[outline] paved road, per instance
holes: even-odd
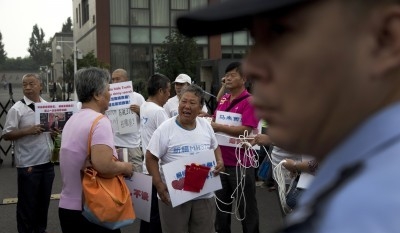
[[[260,233],[271,233],[276,231],[282,224],[282,219],[277,194],[274,192],[270,192],[265,188],[257,187],[257,194],[258,206],[260,214]],[[0,156],[5,160],[0,168],[0,204],[6,198],[14,198],[17,196],[16,173],[16,169],[11,166],[11,157],[10,152],[6,157],[0,151]],[[16,205],[12,204],[0,205],[0,232],[5,233],[12,233],[17,232],[16,227]],[[60,233],[61,231],[59,224],[58,213],[58,200],[51,200],[49,211],[48,224],[48,232],[53,233]],[[53,186],[52,194],[58,194],[61,190],[61,185],[59,167],[56,165],[56,177]],[[139,219],[134,224],[121,230],[124,233],[135,233],[139,232]],[[238,233],[242,232],[240,223],[233,214],[232,219],[232,233]],[[9,99],[8,91],[0,90],[0,103],[4,105]],[[18,100],[22,98],[22,91],[17,89],[18,90],[14,90],[14,100]],[[4,124],[3,117],[0,118],[0,123]],[[48,99],[48,96],[44,95],[44,99]],[[2,140],[2,144],[7,143]]]

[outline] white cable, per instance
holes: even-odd
[[[216,205],[219,211],[230,214],[235,214],[236,219],[240,221],[244,220],[246,217],[246,211],[244,211],[244,215],[240,218],[239,205],[243,199],[244,210],[246,210],[246,200],[244,194],[246,169],[252,167],[257,168],[259,165],[259,156],[256,150],[252,148],[252,145],[246,140],[254,138],[249,137],[247,129],[244,134],[239,136],[239,138],[234,138],[240,140],[240,143],[237,144],[235,150],[235,155],[237,159],[236,172],[236,177],[237,185],[230,197],[231,197],[232,201],[230,203],[226,203],[222,201],[216,196],[215,197],[216,201]],[[220,202],[225,205],[231,205],[235,204],[233,209],[232,212],[224,211],[219,207],[218,202]],[[244,148],[244,153],[242,157],[240,148]],[[226,135],[219,134],[219,135],[227,137]],[[250,165],[246,165],[248,160]],[[233,198],[235,199],[235,203],[234,202]],[[239,194],[239,189],[241,191]],[[243,160],[240,158],[243,157]]]
[[[286,161],[287,160],[282,160],[278,165],[273,168],[273,173],[276,181],[278,185],[278,192],[282,209],[286,215],[287,214],[291,211],[291,208],[287,205],[286,198],[287,193],[291,188],[292,184],[293,186],[293,180],[290,185],[290,186],[286,191],[286,181],[285,183],[286,178],[285,173],[283,170],[284,169],[283,165]]]

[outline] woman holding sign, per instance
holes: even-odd
[[[158,162],[160,160],[160,166],[182,159],[192,158],[196,162],[196,155],[200,153],[203,155],[205,151],[213,154],[213,163],[216,165],[212,167],[215,175],[224,170],[224,166],[219,147],[213,130],[207,120],[197,117],[200,112],[205,100],[203,90],[196,85],[191,85],[182,90],[182,96],[179,102],[178,115],[167,120],[155,131],[148,145],[146,153],[146,165],[149,172],[153,177],[153,184],[156,186],[159,198],[159,209],[163,233],[189,232],[194,233],[215,232],[214,225],[216,210],[214,198],[214,193],[210,192],[195,198],[177,206],[173,207],[172,195],[183,195],[187,192],[184,188],[184,174],[178,172],[172,185],[166,183],[166,178],[164,173],[160,173]]]

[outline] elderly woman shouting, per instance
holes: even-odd
[[[63,184],[61,194],[59,205],[59,215],[62,231],[63,233],[70,232],[120,232],[119,229],[112,231],[89,222],[82,214],[82,199],[81,170],[85,165],[87,155],[88,137],[92,124],[97,117],[105,112],[108,108],[110,97],[109,89],[110,75],[108,71],[97,68],[80,69],[75,75],[76,90],[79,101],[82,102],[82,108],[70,118],[64,127],[62,134],[62,142],[60,152],[60,164],[61,176]],[[128,176],[132,175],[133,168],[131,163],[116,161],[117,153],[114,145],[113,134],[111,124],[108,118],[103,117],[94,128],[91,144],[91,161],[92,165],[99,173],[102,177],[111,177],[122,174]]]
[[[221,153],[213,130],[209,122],[203,118],[197,117],[201,110],[204,103],[204,97],[203,90],[196,85],[191,85],[182,90],[182,95],[179,102],[178,115],[167,120],[160,125],[154,133],[148,145],[146,153],[146,165],[149,172],[153,179],[153,183],[157,189],[159,197],[159,207],[162,229],[164,233],[179,233],[183,232],[200,233],[214,233],[214,223],[216,211],[215,201],[213,197],[215,193],[209,193],[175,207],[171,206],[169,194],[165,183],[165,179],[160,171],[158,162],[163,165],[185,157],[192,156],[199,151],[185,151],[175,149],[184,147],[191,148],[196,148],[199,150],[213,150],[217,164],[214,172],[217,174],[224,169]]]

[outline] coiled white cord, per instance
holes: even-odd
[[[259,156],[256,150],[252,146],[248,140],[253,138],[249,137],[248,131],[245,130],[244,134],[239,136],[239,138],[234,138],[240,140],[240,143],[237,144],[235,150],[235,155],[237,160],[236,171],[236,187],[230,197],[231,197],[232,201],[228,203],[221,201],[216,195],[216,205],[219,211],[230,214],[235,214],[236,219],[240,221],[244,220],[246,217],[246,211],[244,211],[244,215],[240,218],[239,207],[242,200],[243,200],[244,209],[246,209],[246,201],[244,193],[244,190],[246,183],[245,181],[246,169],[252,167],[257,168],[259,165]],[[233,205],[234,209],[230,212],[222,210],[217,203],[219,202],[225,205]],[[221,136],[230,137],[225,135],[219,134]],[[244,150],[244,154],[242,154],[242,147]],[[249,166],[247,164],[249,160]]]
[[[286,196],[288,192],[293,184],[293,180],[290,185],[290,186],[286,191],[286,181],[285,183],[286,178],[284,169],[283,165],[286,161],[287,160],[282,160],[278,165],[273,168],[273,173],[276,181],[278,185],[278,192],[282,209],[286,215],[287,214],[291,211],[291,209],[287,204],[286,200]]]

